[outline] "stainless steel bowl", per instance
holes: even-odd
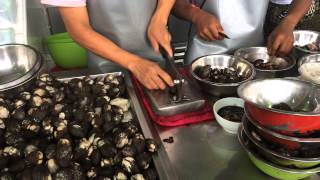
[[[191,69],[190,69],[192,77],[198,82],[204,91],[212,95],[221,97],[222,96],[232,96],[236,95],[237,87],[241,84],[251,80],[255,77],[256,73],[254,68],[253,65],[246,61],[238,57],[236,57],[228,55],[209,55],[207,56],[201,57],[195,60],[191,65]],[[233,67],[233,68],[237,70],[238,73],[245,76],[246,80],[241,82],[235,83],[216,83],[202,79],[199,77],[194,73],[194,69],[198,66],[206,66],[204,65],[209,65],[213,68],[220,68],[220,69]]]
[[[7,44],[5,45],[0,45],[0,64],[1,62],[0,69],[0,91],[6,91],[10,89],[18,87],[32,80],[40,70],[43,65],[43,60],[40,55],[36,50],[29,46],[21,44]]]
[[[316,173],[320,172],[320,167],[318,166],[303,169],[284,167],[275,163],[272,162],[266,158],[262,156],[260,152],[253,144],[249,139],[243,129],[244,128],[240,126],[238,134],[238,139],[241,145],[244,149],[248,155],[253,164],[259,169],[263,172],[277,179],[289,179],[293,180],[302,179],[310,176]]]
[[[283,134],[290,135],[306,135],[320,129],[320,113],[317,108],[319,104],[316,97],[319,92],[320,88],[314,84],[303,81],[288,79],[267,79],[265,80],[255,80],[241,85],[238,89],[238,95],[245,100],[245,108],[254,120],[258,121],[263,126]],[[271,106],[281,103],[285,103],[293,109],[297,109],[299,111],[290,111],[275,109]]]
[[[319,69],[320,63],[320,54],[313,54],[311,55],[306,55],[302,57],[299,61],[299,66],[298,64],[299,69],[298,70],[300,74],[302,79],[318,84],[320,84],[320,76],[318,72],[320,72],[320,67]],[[301,68],[299,67],[306,64],[310,64]],[[310,71],[313,71],[313,74],[310,73]],[[311,69],[312,67],[313,69],[313,70]],[[315,72],[316,70],[317,72]]]
[[[315,42],[318,44],[320,44],[320,33],[315,31],[303,30],[297,30],[293,32],[294,36],[294,53],[295,53],[297,58],[300,58],[308,54],[315,54],[320,53],[320,52],[309,51],[302,48],[300,47]]]
[[[278,57],[270,58],[268,51],[266,47],[251,47],[247,48],[242,48],[237,50],[234,54],[236,56],[244,59],[248,61],[253,64],[257,59],[263,59],[265,63],[267,62],[271,62],[271,61],[278,64],[282,66],[282,69],[276,70],[272,70],[260,69],[255,67],[257,73],[256,78],[277,78],[291,76],[292,74],[292,70],[296,64],[296,60],[291,57],[283,57],[285,58]]]
[[[243,124],[243,128],[246,134],[251,141],[259,151],[259,152],[272,161],[278,164],[285,166],[300,168],[309,168],[320,164],[320,159],[319,154],[317,150],[320,147],[319,138],[312,138],[308,139],[304,138],[296,138],[282,135],[276,133],[261,126],[257,123],[252,123],[245,115],[242,120]],[[285,148],[278,148],[283,146],[277,144],[279,141],[286,144],[298,146],[301,153],[299,155],[296,151],[288,150],[281,153]],[[270,141],[269,136],[276,138]],[[310,155],[315,157],[299,157],[302,156],[306,156]],[[298,155],[289,155],[288,153],[294,154],[293,151]],[[267,138],[264,137],[267,136]]]

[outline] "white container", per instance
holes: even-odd
[[[230,98],[224,98],[219,100],[214,104],[213,109],[214,114],[215,118],[217,121],[223,128],[226,132],[233,134],[237,134],[239,126],[240,126],[241,122],[236,122],[225,119],[221,117],[218,113],[219,110],[224,107],[229,106],[233,106],[244,107],[244,101],[240,98],[228,97]]]

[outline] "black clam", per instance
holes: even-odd
[[[68,139],[60,139],[57,145],[56,150],[56,159],[60,167],[66,167],[70,166],[73,155],[71,143]]]
[[[136,147],[135,149],[133,146],[125,146],[121,151],[122,155],[126,157],[127,156],[129,156],[134,157],[137,153]]]
[[[110,158],[114,157],[117,153],[117,149],[114,147],[112,147],[114,146],[109,144],[105,144],[99,148],[101,153],[103,157]]]
[[[149,169],[144,171],[143,174],[144,178],[147,180],[156,180],[157,178],[157,173],[155,169],[149,168]]]
[[[114,136],[114,142],[117,148],[122,148],[126,145],[128,144],[129,140],[128,136],[126,132],[118,132],[120,133],[116,133]]]
[[[149,152],[153,153],[157,151],[158,150],[158,146],[156,142],[152,139],[146,139],[145,142],[146,147]]]
[[[136,161],[138,166],[140,169],[144,169],[144,170],[149,168],[151,161],[151,157],[150,155],[146,153],[141,153],[143,154],[139,154],[136,158]]]
[[[71,180],[72,178],[72,173],[70,169],[63,169],[59,170],[55,175],[54,173],[53,179],[58,180]]]
[[[128,173],[130,174],[134,174],[139,172],[138,166],[137,166],[134,158],[132,157],[127,157],[123,158],[123,159],[121,163],[122,168]]]

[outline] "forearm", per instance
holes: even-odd
[[[309,9],[312,3],[312,0],[294,0],[291,5],[290,9],[287,16],[282,20],[282,23],[285,23],[289,25],[288,29],[289,28],[293,28],[294,29],[295,27],[303,17],[305,14]]]
[[[178,17],[183,19],[194,23],[195,21],[195,15],[196,15],[198,11],[202,11],[200,9],[189,2],[189,0],[176,0],[176,1],[173,8],[173,14]]]
[[[130,69],[130,62],[131,62],[138,58],[137,56],[130,53],[122,49],[105,37],[99,34],[91,29],[87,28],[81,28],[75,29],[71,28],[67,28],[69,32],[73,39],[77,42],[83,47],[94,53],[119,65],[127,69]]]
[[[139,57],[124,50],[119,47],[111,41],[105,37],[98,33],[93,30],[89,22],[88,17],[86,13],[86,9],[80,8],[59,8],[59,10],[65,23],[66,28],[73,39],[83,47],[100,56],[113,62],[118,64],[126,69],[130,69],[130,64],[139,58]]]
[[[174,5],[175,1],[176,0],[158,0],[158,2],[156,10],[153,16],[153,18],[155,18],[159,19],[166,24],[167,24],[168,19],[171,11]]]

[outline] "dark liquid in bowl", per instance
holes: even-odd
[[[235,122],[241,122],[242,118],[244,114],[244,109],[242,107],[234,106],[228,106],[221,108],[218,112],[219,115],[225,119]]]

